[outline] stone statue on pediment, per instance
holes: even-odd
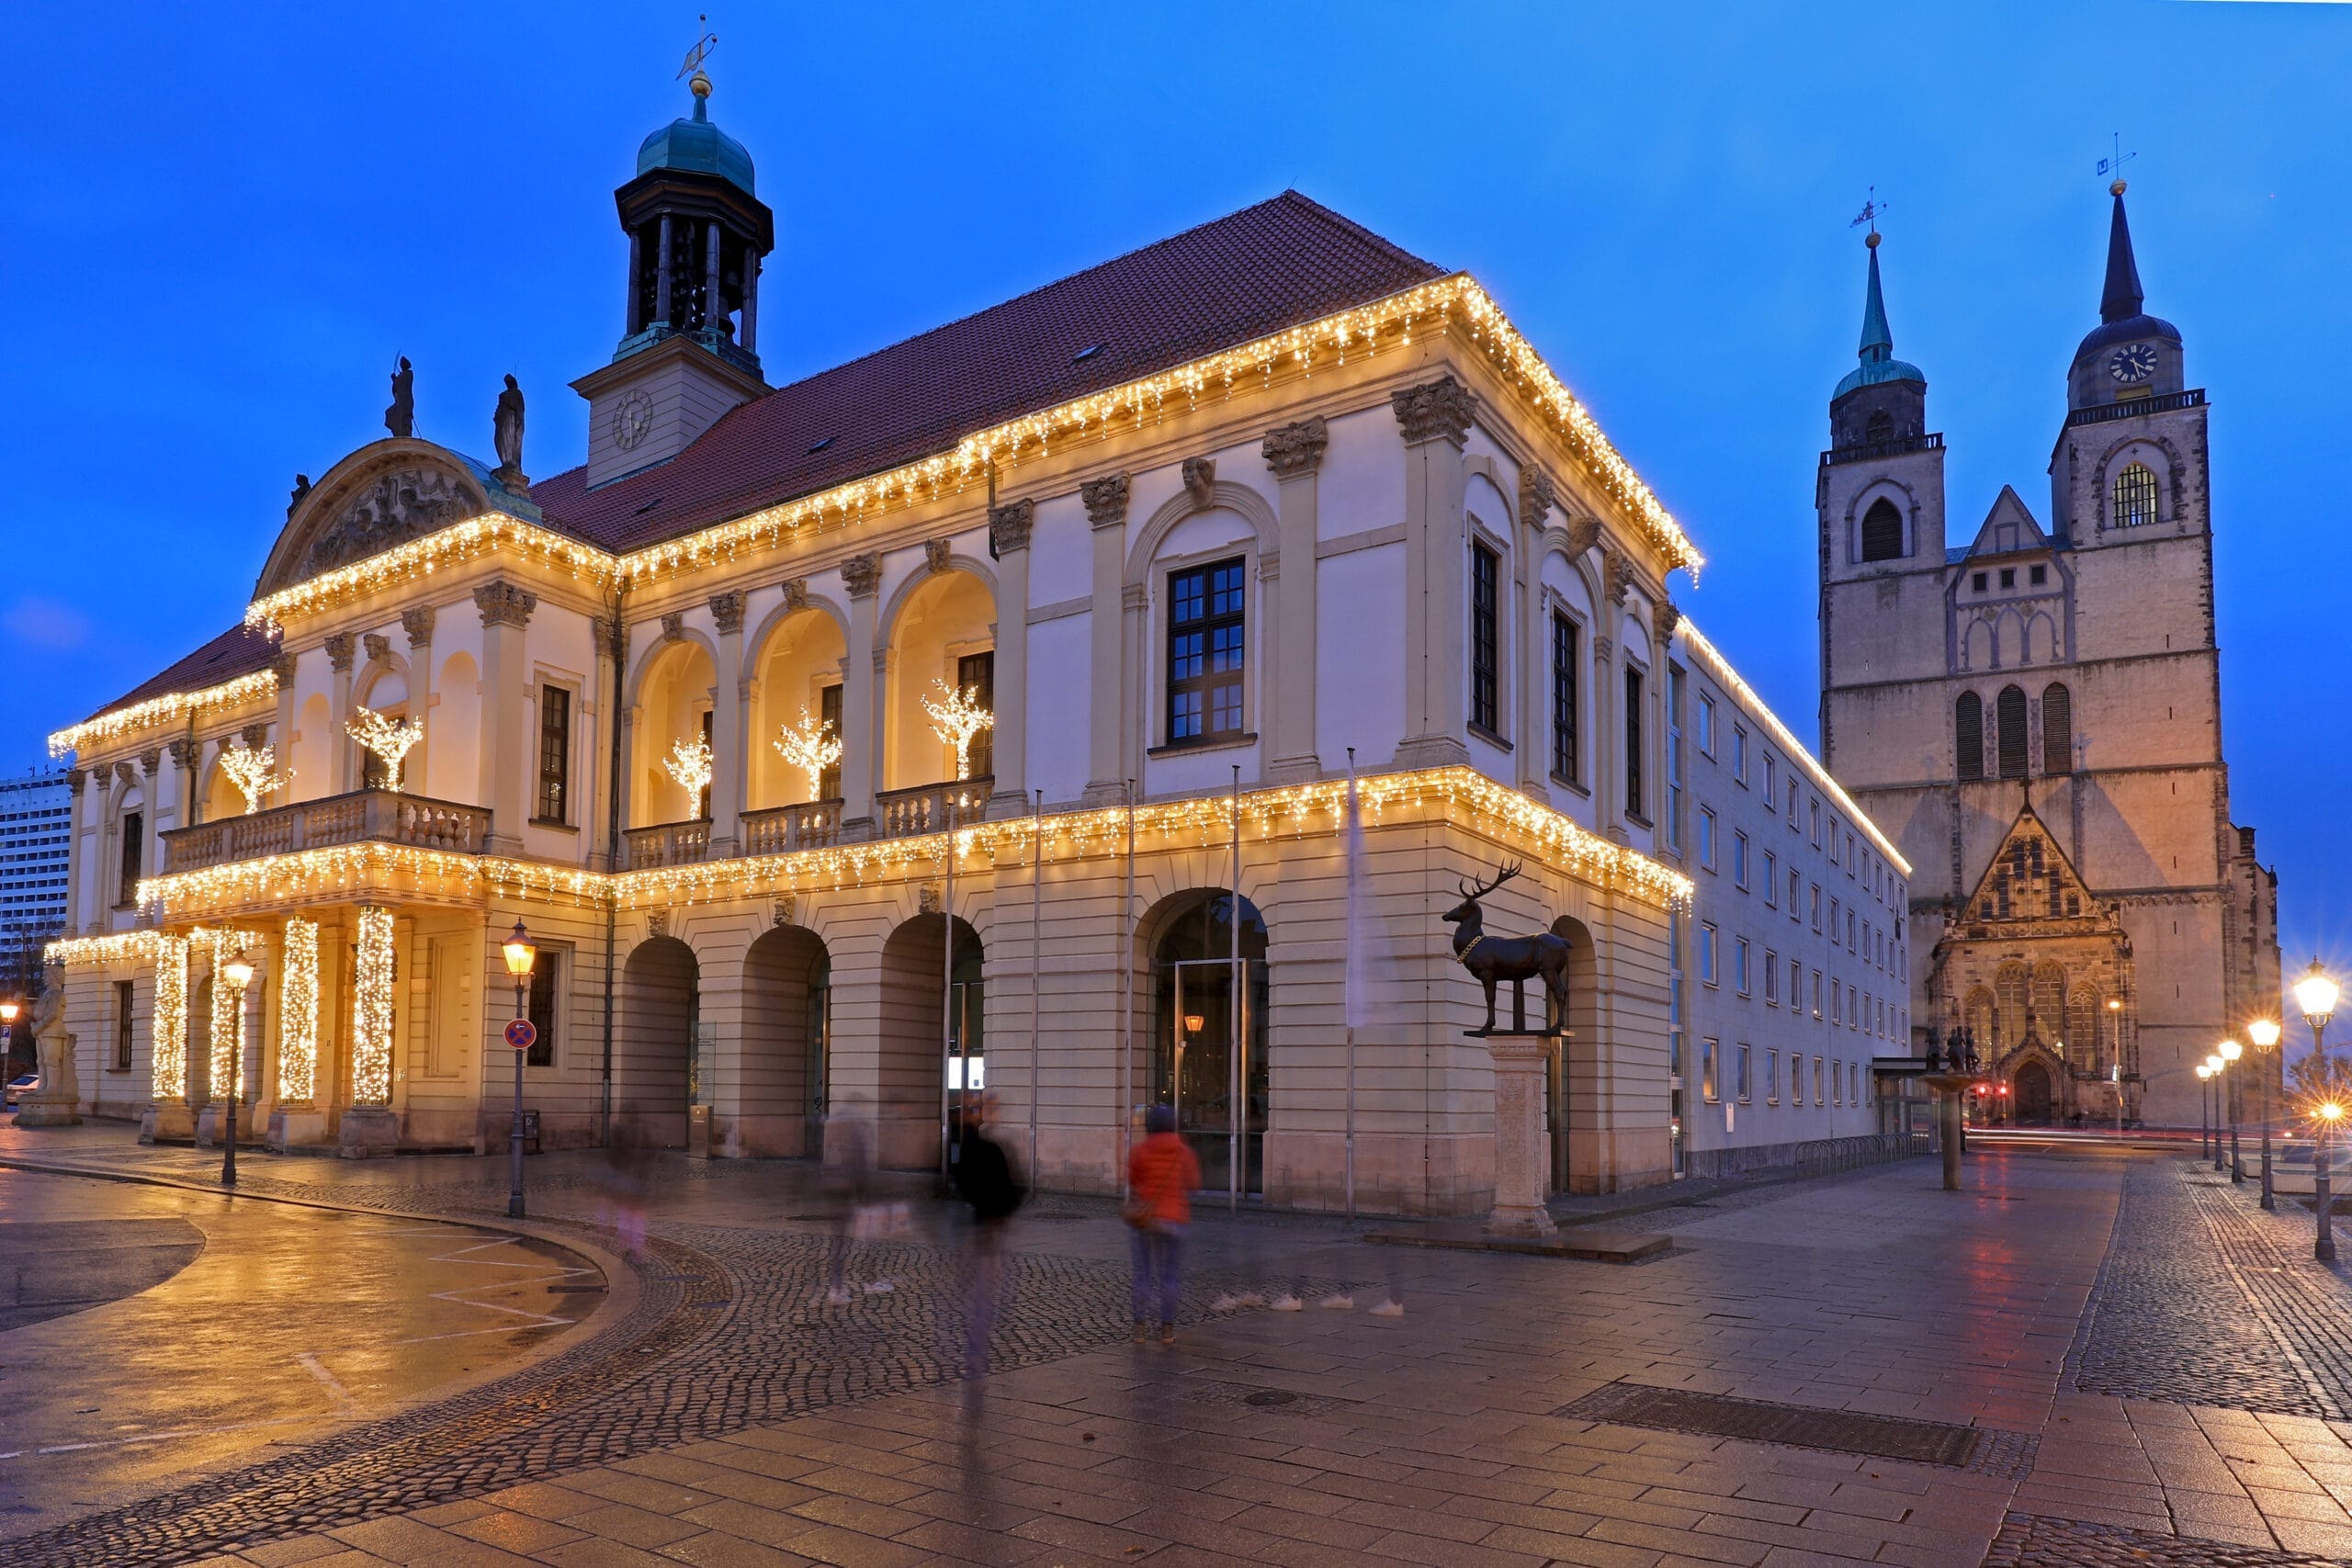
[[[495,476],[508,491],[519,492],[529,489],[522,467],[525,418],[525,400],[514,375],[509,374],[504,377],[504,388],[496,400],[493,420],[493,439],[499,464]]]
[[[413,438],[414,422],[413,381],[413,374],[410,360],[405,355],[399,357],[397,368],[391,375],[391,401],[385,412],[385,424],[391,436],[398,439]]]

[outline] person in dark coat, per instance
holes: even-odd
[[[978,1399],[978,1381],[987,1374],[989,1344],[1001,1294],[1003,1235],[1007,1223],[1026,1197],[1005,1150],[987,1131],[995,1110],[994,1096],[979,1095],[968,1103],[962,1135],[956,1147],[952,1173],[956,1193],[971,1209],[966,1259],[967,1309],[965,1375],[971,1382],[967,1397]]]

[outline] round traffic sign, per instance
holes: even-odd
[[[526,1050],[537,1042],[537,1031],[535,1026],[528,1019],[517,1018],[513,1020],[504,1027],[504,1039],[508,1044],[517,1050]]]

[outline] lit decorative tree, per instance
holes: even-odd
[[[980,705],[970,690],[961,687],[949,687],[944,681],[933,681],[940,696],[924,696],[921,705],[933,722],[933,733],[941,741],[953,746],[956,755],[956,776],[959,781],[968,776],[972,740],[981,732],[993,728],[993,713]]]
[[[242,738],[231,741],[219,759],[220,769],[236,784],[245,800],[245,815],[257,812],[265,796],[289,783],[293,773],[277,774],[272,772],[275,764],[274,747],[267,745],[250,750]]]
[[[424,739],[424,732],[421,724],[409,720],[395,720],[363,705],[356,708],[356,716],[346,725],[347,732],[384,764],[387,790],[400,792],[401,761],[406,753]]]
[[[676,742],[663,766],[672,778],[686,791],[697,815],[704,811],[704,795],[714,775],[714,757],[708,742],[699,738]]]
[[[806,773],[811,800],[822,798],[822,778],[825,772],[840,761],[844,749],[830,720],[815,720],[804,705],[796,725],[780,726],[779,738],[773,743],[787,763]]]

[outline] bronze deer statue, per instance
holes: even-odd
[[[1457,960],[1484,986],[1487,1011],[1485,1026],[1473,1034],[1488,1035],[1496,1032],[1495,1006],[1498,982],[1509,979],[1514,986],[1514,1028],[1524,1032],[1523,982],[1540,976],[1545,985],[1548,1006],[1544,1032],[1555,1032],[1565,1028],[1568,1003],[1569,942],[1550,931],[1512,938],[1494,938],[1483,932],[1480,899],[1523,872],[1523,863],[1502,867],[1496,878],[1475,888],[1457,884],[1464,900],[1441,918],[1457,927],[1451,942]]]

